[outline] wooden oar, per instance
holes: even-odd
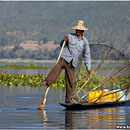
[[[46,90],[42,99],[38,108],[39,110],[43,109],[44,106],[46,102],[46,98],[50,87],[48,86]],[[56,63],[57,64],[61,56],[63,49],[65,45],[66,41],[64,41],[61,49]]]

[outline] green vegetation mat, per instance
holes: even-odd
[[[27,65],[6,65],[0,66],[0,69],[8,68],[9,69],[50,69],[54,67],[52,66],[44,66],[46,65],[41,66],[34,64],[29,64]]]
[[[31,85],[29,86],[37,87],[42,86],[42,83],[45,78],[45,76],[43,75],[32,75],[32,76],[21,74],[15,74],[13,75],[2,72],[0,74],[0,85],[3,86],[26,86]],[[120,88],[124,88],[128,86],[129,84],[130,79],[130,75],[120,75],[118,76],[114,78],[113,78],[104,84],[106,88],[107,87],[111,89],[114,88],[116,88],[118,86],[120,86]],[[96,74],[92,77],[88,83],[85,88],[86,88],[90,90],[95,87],[103,81],[103,76],[99,75],[100,74],[94,73]],[[59,87],[63,89],[65,89],[65,77],[62,73],[59,78],[56,80],[57,81],[50,86],[52,87]],[[74,82],[75,84],[78,83],[78,87],[80,87],[85,83],[88,78],[87,76],[87,72],[81,72],[79,75],[79,80]]]

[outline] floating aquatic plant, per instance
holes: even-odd
[[[2,72],[0,74],[0,85],[5,86],[27,86],[29,85],[34,87],[38,87],[42,86],[42,83],[45,78],[45,76],[43,75],[31,75],[33,76],[22,74],[15,74],[13,75]],[[106,81],[105,86],[109,88],[113,88],[119,86],[121,87],[119,88],[123,88],[128,86],[129,84],[130,79],[130,75],[120,75],[118,76],[113,78],[107,82]],[[102,82],[102,78],[103,78],[102,76],[96,73],[91,79],[88,83],[86,87],[86,89],[90,90]],[[65,78],[64,74],[61,74],[59,78],[50,86],[52,87],[56,87],[54,88],[58,87],[64,89],[65,89],[66,82],[65,84]],[[88,77],[87,78],[87,73],[85,72],[81,72],[79,76],[78,86],[76,87],[80,87],[84,84]]]

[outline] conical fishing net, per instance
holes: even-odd
[[[129,61],[123,53],[122,53],[118,50],[110,46],[101,44],[91,44],[90,47],[91,57],[92,61],[91,65],[91,74],[92,75],[88,76],[86,69],[83,62],[83,57],[82,59],[81,57],[82,61],[80,61],[76,69],[75,75],[74,88],[72,99],[74,103],[82,103],[101,102],[111,102],[121,100],[125,98],[126,100],[126,95],[128,94],[130,85],[130,65]]]

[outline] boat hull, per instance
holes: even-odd
[[[91,103],[81,104],[77,104],[71,103],[73,104],[69,103],[71,104],[60,103],[60,105],[64,106],[67,110],[84,110],[93,109],[102,108],[115,107],[126,106],[130,106],[130,99],[128,100],[122,101],[110,102],[96,103]]]

